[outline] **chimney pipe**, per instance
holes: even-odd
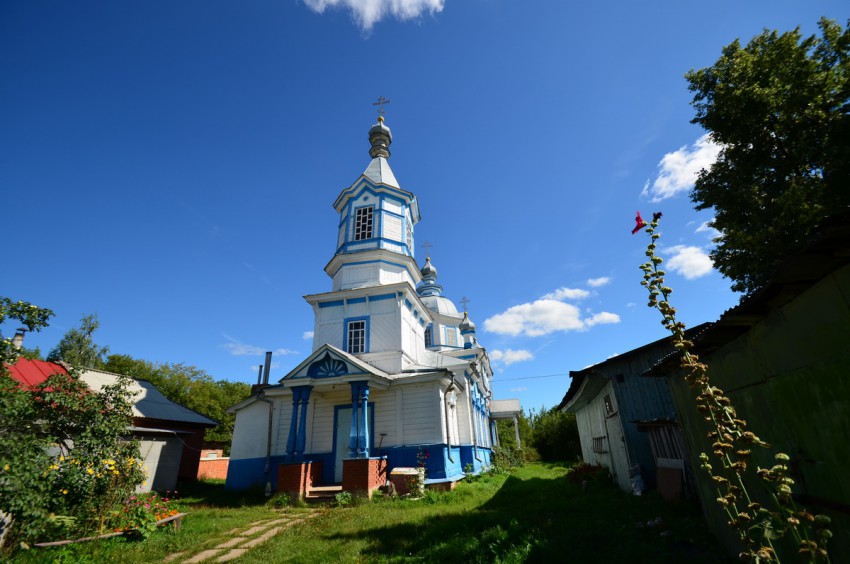
[[[259,385],[262,383],[263,369],[263,365],[261,364],[259,365],[258,366],[258,374],[257,385]]]
[[[12,340],[12,345],[14,349],[19,350],[22,348],[24,338],[26,330],[25,328],[18,328]]]
[[[270,368],[272,355],[272,351],[265,352],[265,362],[263,374],[263,384],[268,384],[269,378]]]

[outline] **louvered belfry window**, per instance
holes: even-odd
[[[356,241],[372,238],[373,234],[373,206],[369,206],[356,209],[355,216],[354,239]]]

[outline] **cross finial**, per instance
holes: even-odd
[[[471,301],[468,297],[464,296],[459,300],[463,307],[465,313],[466,311],[467,313],[467,304]]]
[[[429,258],[430,252],[430,248],[434,247],[433,246],[429,241],[425,241],[422,245],[423,248],[425,248],[426,257]]]
[[[378,100],[371,105],[375,106],[379,106],[378,113],[382,118],[385,112],[383,107],[385,104],[391,103],[391,100],[387,99],[382,96],[379,96]]]

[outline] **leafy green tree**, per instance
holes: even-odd
[[[74,328],[67,331],[57,346],[50,351],[47,360],[53,362],[61,360],[75,367],[102,369],[104,365],[104,359],[109,350],[108,346],[101,347],[94,342],[93,335],[100,325],[96,314],[92,314],[83,317],[79,328]]]
[[[183,364],[156,363],[116,354],[108,357],[103,369],[139,379],[148,380],[169,399],[196,411],[218,422],[218,426],[206,432],[206,440],[230,443],[235,425],[235,415],[228,413],[227,409],[250,395],[250,386],[244,383],[221,380],[216,381],[211,376],[201,369]]]
[[[782,34],[767,30],[742,47],[738,39],[723,49],[721,57],[712,66],[686,73],[697,116],[691,121],[704,127],[722,148],[717,162],[701,173],[690,197],[698,209],[715,209],[714,227],[720,231],[712,258],[719,271],[733,281],[732,289],[750,294],[765,284],[783,258],[803,245],[815,226],[827,215],[841,212],[850,202],[850,30],[824,18],[819,22],[820,36],[802,37],[799,28]]]
[[[546,461],[574,461],[581,456],[581,449],[575,414],[559,411],[556,407],[548,410],[541,408],[540,412],[532,413],[529,419],[531,430],[531,444],[538,452],[541,458]]]

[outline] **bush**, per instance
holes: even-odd
[[[523,449],[515,446],[493,447],[491,460],[494,473],[506,473],[515,468],[522,467],[525,462],[523,453]]]

